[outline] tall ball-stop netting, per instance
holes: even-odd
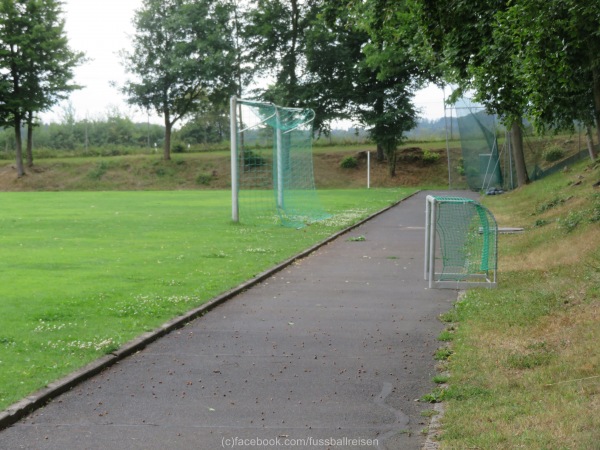
[[[481,106],[474,104],[466,99],[460,99],[454,107],[456,114],[460,135],[462,154],[462,163],[465,177],[469,188],[475,191],[496,188],[512,189],[514,187],[506,185],[511,181],[512,173],[505,181],[503,174],[509,174],[512,170],[511,154],[503,148],[499,148],[499,142],[497,138],[497,121],[494,115],[487,114]]]
[[[474,191],[492,192],[500,189],[504,191],[515,189],[517,184],[516,169],[513,159],[513,142],[511,134],[500,122],[499,118],[495,115],[487,113],[483,105],[475,103],[466,97],[457,100],[451,110],[450,125],[457,125],[460,135],[461,157],[459,161],[449,161],[449,167],[456,167],[464,178],[468,187]],[[589,154],[582,143],[582,127],[578,123],[579,137],[572,133],[568,136],[538,135],[530,122],[523,120],[522,129],[525,163],[530,180],[540,179],[576,162],[587,158]],[[544,156],[545,150],[557,146],[564,152],[564,159],[557,161],[545,161]],[[451,187],[461,187],[461,179],[450,180]]]
[[[247,223],[258,222],[262,223],[271,222],[290,227],[299,227],[329,217],[323,208],[315,188],[312,146],[314,111],[310,109],[290,108],[281,107],[273,104],[238,99],[234,97],[231,102],[232,201],[233,205],[232,217],[235,222],[241,220]]]

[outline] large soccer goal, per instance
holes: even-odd
[[[435,196],[429,195],[426,200],[425,279],[429,281],[429,287],[443,288],[494,287],[497,282],[497,244],[498,228],[494,217],[489,210],[477,202],[468,198]]]
[[[299,227],[327,217],[319,201],[315,187],[312,148],[312,142],[314,111],[310,109],[287,108],[268,103],[245,100],[232,97],[230,106],[231,114],[231,151],[232,217],[233,221],[251,222],[255,220],[277,222],[285,226]]]

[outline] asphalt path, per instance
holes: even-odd
[[[443,328],[437,316],[450,308],[457,295],[455,290],[429,290],[423,278],[425,192],[421,192],[379,215],[218,306],[80,384],[0,433],[0,449],[210,449],[227,448],[254,449],[421,449],[430,420],[421,413],[433,407],[417,400],[434,388],[436,338]]]

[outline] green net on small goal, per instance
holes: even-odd
[[[247,223],[257,221],[263,223],[267,221],[291,227],[299,227],[329,217],[324,211],[315,188],[312,147],[313,123],[314,113],[311,109],[287,108],[271,104],[232,98],[231,105],[232,177],[233,220]]]
[[[496,285],[497,259],[497,244],[498,228],[494,217],[489,210],[474,200],[460,197],[428,196],[426,211],[426,233],[425,278],[429,280],[431,287],[467,287],[480,286],[491,287]]]

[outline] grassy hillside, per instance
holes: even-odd
[[[500,226],[525,227],[524,233],[516,235],[501,235],[499,242],[499,288],[492,290],[471,290],[444,318],[449,327],[439,338],[451,342],[451,349],[438,352],[442,372],[448,370],[450,375],[440,375],[435,381],[448,382],[447,387],[436,390],[426,399],[447,401],[441,438],[442,448],[453,449],[477,448],[486,449],[596,449],[600,440],[600,314],[600,187],[592,186],[600,181],[600,165],[581,165],[505,195],[486,198],[485,203],[494,213]]]
[[[228,189],[230,185],[230,154],[222,145],[208,150],[189,153],[173,153],[172,161],[163,161],[160,152],[147,153],[147,149],[116,148],[82,154],[82,151],[51,151],[43,148],[36,153],[44,157],[35,160],[35,166],[27,170],[27,176],[17,180],[12,152],[0,152],[0,191],[66,191],[115,190],[155,190]],[[445,141],[417,142],[407,143],[399,148],[397,155],[397,174],[393,178],[388,175],[387,162],[377,162],[375,156],[375,146],[369,143],[355,144],[337,144],[333,142],[316,142],[313,148],[316,187],[323,189],[340,188],[361,188],[367,185],[367,152],[371,152],[371,187],[423,186],[441,188],[448,186],[448,161]],[[576,154],[582,149],[581,142],[568,134],[549,137],[526,137],[528,167],[531,174],[536,170],[545,170],[563,159]],[[452,189],[466,188],[460,140],[449,141],[451,157],[450,165]],[[347,158],[354,158],[357,165],[353,168],[342,168],[341,163]],[[560,152],[558,159],[546,162],[546,154],[551,150]],[[504,140],[501,136],[499,143],[500,149],[504,152]],[[425,153],[438,159],[424,158]]]
[[[160,154],[93,157],[67,157],[35,160],[35,165],[23,179],[17,179],[13,161],[0,161],[0,191],[66,191],[111,190],[162,190],[185,189],[228,189],[230,185],[230,164],[229,153],[225,151],[174,154],[171,162],[160,159]],[[374,152],[374,147],[366,144],[361,146],[315,147],[314,168],[317,188],[354,188],[365,187],[367,182],[366,151]],[[377,163],[372,153],[371,187],[422,186],[447,186],[447,166],[445,142],[435,143],[419,144],[419,148],[428,149],[440,155],[439,160],[432,164],[425,164],[420,157],[407,161],[403,160],[401,152],[396,178],[390,178],[387,173],[387,163]],[[355,157],[358,163],[356,168],[344,169],[339,166],[346,157]],[[422,156],[422,150],[416,150],[417,156]],[[459,176],[455,173],[455,180],[459,181]]]

